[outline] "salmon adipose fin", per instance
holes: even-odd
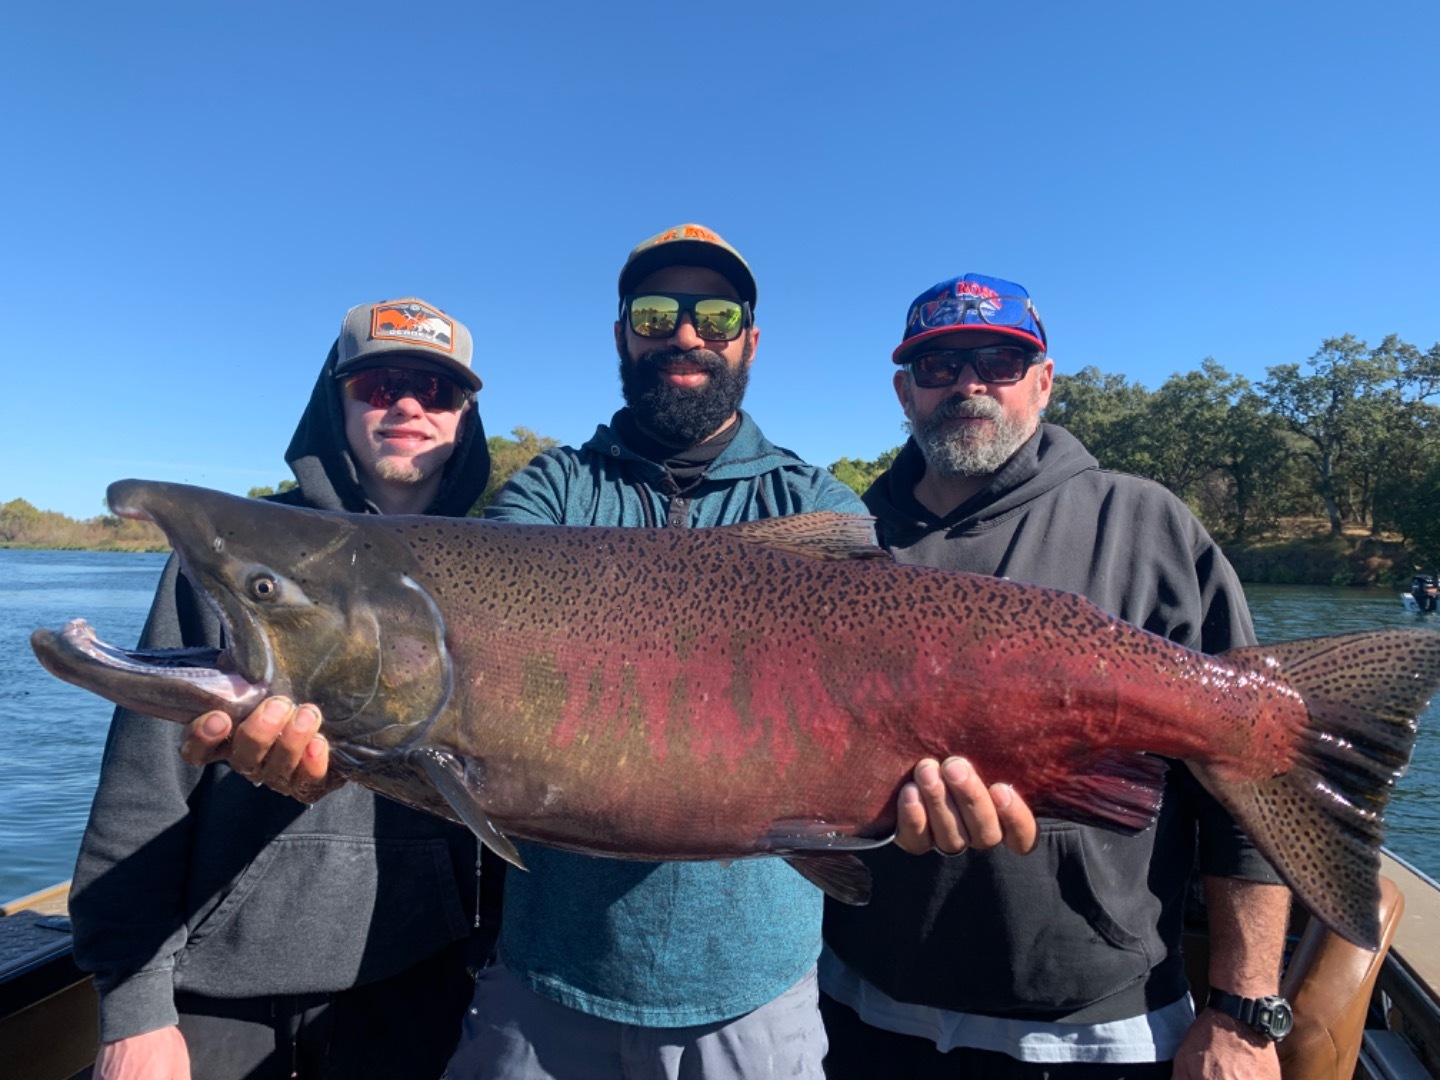
[[[1285,773],[1263,782],[1223,780],[1200,763],[1188,763],[1202,783],[1226,807],[1312,914],[1349,941],[1372,950],[1378,946],[1379,849],[1383,839],[1382,812],[1394,783],[1407,766],[1417,733],[1416,720],[1440,685],[1440,635],[1429,631],[1397,630],[1343,635],[1233,650],[1220,655],[1227,664],[1284,682],[1304,700],[1309,720],[1297,743],[1294,765]]]
[[[1163,758],[1131,751],[1108,750],[1099,752],[1076,764],[1074,772],[1043,792],[1030,797],[1031,810],[1038,816],[1052,817],[1132,835],[1149,827],[1159,814],[1168,764]]]
[[[826,560],[873,559],[894,560],[889,552],[874,543],[873,518],[830,511],[818,511],[716,527],[727,535],[746,542],[811,558]]]
[[[465,763],[453,754],[432,748],[424,748],[416,752],[415,758],[455,813],[483,844],[508,862],[522,870],[527,869],[512,841],[496,828],[471,795],[467,784]]]

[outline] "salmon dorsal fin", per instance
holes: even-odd
[[[764,547],[822,560],[891,559],[890,553],[875,545],[873,526],[874,518],[830,511],[818,511],[716,527],[725,535]]]

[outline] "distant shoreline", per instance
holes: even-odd
[[[0,541],[0,550],[17,550],[130,554],[167,554],[173,549],[168,545],[154,545],[146,544],[138,545],[112,544],[100,546],[80,545],[72,545],[58,546],[51,544]]]

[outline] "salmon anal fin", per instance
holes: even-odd
[[[468,769],[460,759],[450,753],[427,747],[415,751],[415,758],[458,817],[471,829],[478,839],[503,859],[522,870],[526,868],[514,844],[494,826],[470,793]]]
[[[716,527],[727,535],[756,545],[822,560],[891,559],[889,552],[875,545],[872,518],[829,511],[818,511]]]
[[[1043,792],[1023,793],[1036,816],[1056,817],[1129,835],[1138,833],[1149,827],[1159,814],[1168,764],[1163,758],[1129,751],[1105,751],[1087,759],[1072,776]]]

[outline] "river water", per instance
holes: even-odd
[[[35,627],[60,628],[70,617],[86,617],[102,639],[127,646],[138,639],[165,556],[0,550],[0,902],[17,897],[69,878],[89,809],[112,708],[106,702],[49,676],[37,663],[27,641]],[[1440,619],[1405,612],[1396,592],[1306,587],[1251,586],[1246,589],[1262,643],[1363,629],[1425,626],[1440,629]],[[1434,878],[1440,878],[1440,701],[1421,720],[1421,734],[1411,769],[1399,783],[1387,814],[1389,847]]]

